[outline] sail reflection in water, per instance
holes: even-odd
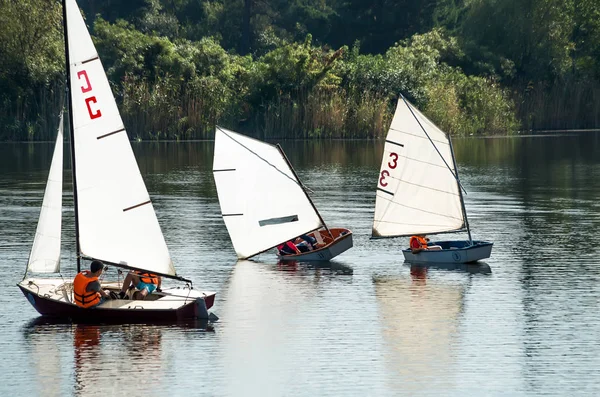
[[[30,354],[31,358],[30,362],[35,363],[35,370],[33,379],[37,380],[37,384],[32,385],[31,394],[49,396],[59,396],[63,395],[61,388],[61,380],[65,381],[65,374],[60,373],[64,370],[68,369],[71,358],[67,355],[71,352],[65,352],[59,348],[68,337],[71,327],[70,325],[40,324],[39,318],[26,325],[23,329],[23,334],[26,342],[24,345]]]
[[[391,389],[409,395],[425,390],[443,393],[454,388],[452,378],[449,374],[457,363],[455,348],[458,342],[464,308],[464,297],[469,285],[469,276],[461,272],[449,273],[444,270],[444,277],[439,279],[435,277],[436,268],[422,265],[411,265],[409,277],[403,276],[379,278],[374,279],[375,291],[380,313],[385,350],[385,361]],[[458,267],[452,265],[439,265],[441,269],[489,273],[489,266],[483,264],[471,266],[465,265]]]
[[[224,385],[223,395],[323,395],[323,384],[341,395],[350,393],[355,385],[345,377],[352,373],[357,364],[350,359],[340,362],[339,357],[349,356],[348,346],[352,345],[352,355],[369,356],[373,348],[364,343],[364,335],[354,331],[355,324],[348,320],[355,312],[360,299],[352,282],[352,269],[339,263],[332,263],[320,265],[301,263],[288,263],[268,264],[251,261],[238,261],[235,266],[228,288],[224,293],[225,301],[220,313],[221,317],[220,335],[223,352],[219,356],[223,372],[221,376],[229,381]],[[319,371],[320,365],[334,363],[337,367],[331,371]],[[339,301],[347,301],[348,305],[340,305]],[[338,343],[343,334],[344,343]]]
[[[169,360],[163,360],[161,343],[162,337],[162,328],[146,325],[133,325],[125,327],[117,327],[83,324],[78,324],[73,331],[74,363],[76,384],[75,389],[83,395],[100,391],[118,394],[128,392],[137,395],[142,390],[154,390],[161,384],[164,364]],[[112,349],[102,349],[102,339],[111,339],[115,337],[121,339],[117,345],[121,349],[114,350],[115,343]],[[131,373],[131,381],[129,385],[124,382],[117,386],[113,380],[119,375],[124,373]],[[99,371],[102,375],[98,376]]]
[[[23,333],[30,350],[31,361],[37,363],[37,372],[35,378],[38,382],[36,395],[57,396],[74,394],[79,395],[94,395],[101,391],[103,395],[140,395],[141,391],[163,389],[169,385],[169,368],[173,366],[170,355],[163,349],[164,332],[171,333],[176,338],[180,332],[189,329],[196,331],[213,331],[212,326],[205,320],[166,326],[160,326],[143,324],[119,325],[73,324],[48,320],[41,317],[36,319],[23,328]],[[64,371],[74,374],[74,384],[62,384],[55,380],[68,378]],[[65,349],[70,345],[72,349]]]

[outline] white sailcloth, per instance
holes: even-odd
[[[60,271],[61,237],[62,203],[63,159],[63,116],[61,112],[58,131],[53,155],[45,191],[37,227],[35,236],[27,268],[28,271],[38,273],[55,273]]]
[[[461,203],[461,197],[455,174],[453,155],[448,136],[408,102],[400,99],[386,139],[381,167],[378,180],[375,211],[372,234],[376,237],[386,237],[436,233],[459,230],[463,228],[465,224]]]
[[[68,42],[70,58],[71,95],[73,114],[80,243],[81,255],[89,257],[174,276],[175,271],[160,227],[130,144],[105,72],[75,0],[67,0]]]
[[[216,128],[213,171],[223,218],[238,258],[248,258],[297,236],[319,228],[323,226],[320,218],[288,164],[277,147],[228,130]]]

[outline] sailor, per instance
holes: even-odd
[[[409,242],[409,246],[413,254],[416,254],[424,250],[442,250],[442,246],[436,245],[428,246],[430,239],[423,234],[418,234],[420,235],[415,235],[411,236]]]
[[[143,300],[148,295],[155,291],[160,292],[161,281],[161,277],[147,272],[146,273],[138,271],[132,271],[127,274],[123,283],[121,291],[119,293],[119,298],[123,300],[126,296],[126,292],[130,287],[134,287],[138,289],[131,298],[138,300]]]
[[[100,285],[99,278],[104,269],[104,264],[100,261],[95,260],[91,263],[89,271],[85,270],[77,274],[73,282],[73,289],[75,304],[84,308],[91,308],[96,306],[110,298],[109,293],[103,290]]]
[[[278,251],[281,256],[297,254],[301,252],[291,240],[277,246]]]
[[[315,247],[315,243],[316,245],[317,241],[314,237],[304,234],[297,238],[294,242],[295,245],[298,250],[303,253],[305,252],[312,251]]]

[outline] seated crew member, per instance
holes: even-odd
[[[109,293],[103,290],[100,283],[99,278],[104,269],[104,265],[101,261],[93,260],[90,265],[90,270],[85,270],[77,274],[73,282],[73,291],[75,304],[84,308],[91,308],[95,307],[110,297]]]
[[[281,256],[297,254],[301,252],[291,240],[277,246],[278,251]]]
[[[428,246],[429,239],[424,234],[415,235],[411,236],[409,242],[409,246],[413,254],[416,254],[424,250],[442,250],[442,247],[437,245]]]
[[[300,252],[306,252],[311,251],[316,247],[314,247],[317,242],[315,238],[305,234],[297,238],[294,242],[296,246]]]
[[[130,271],[125,278],[119,296],[120,300],[126,298],[126,292],[131,286],[139,289],[133,294],[132,299],[139,300],[143,300],[148,295],[155,291],[160,292],[161,281],[161,277],[150,273],[143,273],[139,271]]]

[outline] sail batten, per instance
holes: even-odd
[[[61,236],[62,216],[62,193],[63,171],[63,114],[61,113],[55,146],[44,195],[36,232],[27,268],[28,271],[39,273],[55,273],[60,271]]]
[[[125,132],[125,128],[121,128],[121,129],[105,134],[97,137],[98,140],[105,138],[118,133],[121,132]]]
[[[75,176],[77,183],[77,203],[80,253],[86,257],[99,258],[114,263],[126,262],[132,267],[168,275],[176,275],[168,250],[148,193],[136,161],[103,66],[75,0],[66,0],[67,30],[71,88],[70,93],[73,112],[73,132],[75,159]]]
[[[465,221],[461,203],[461,196],[456,178],[456,174],[449,137],[420,112],[406,101],[399,100],[393,119],[387,134],[377,187],[375,212],[373,224],[373,236],[382,237],[392,237],[450,232],[464,229]]]
[[[316,230],[323,226],[320,218],[296,177],[277,147],[225,129],[217,128],[215,136],[215,144],[213,170],[222,215],[238,258],[248,258],[265,251],[297,236]],[[221,172],[233,170],[236,172]]]

